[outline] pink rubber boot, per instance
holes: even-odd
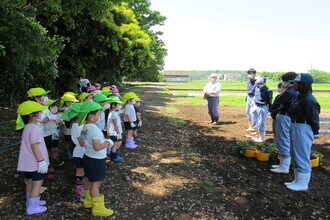
[[[126,142],[125,147],[128,148],[133,149],[139,146],[137,145],[135,145],[134,142],[133,137],[132,137],[128,139],[126,139]]]
[[[84,195],[84,189],[83,185],[76,185],[76,190],[75,190],[77,197],[83,197]]]

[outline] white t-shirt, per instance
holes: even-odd
[[[85,148],[84,146],[80,146],[78,139],[81,135],[81,131],[83,127],[83,125],[79,126],[78,127],[78,123],[73,123],[71,129],[71,138],[74,144],[76,145],[73,151],[73,157],[83,158],[83,157],[85,153]]]
[[[204,93],[208,92],[206,93],[212,93],[214,94],[209,94],[210,97],[214,97],[219,96],[219,94],[221,90],[221,84],[219,82],[215,81],[216,82],[209,82],[205,87],[203,91]]]
[[[124,122],[129,122],[128,118],[127,117],[128,114],[131,118],[134,123],[137,120],[136,115],[135,109],[133,105],[131,104],[126,104],[125,107],[125,111]]]
[[[99,119],[100,120],[95,123],[98,128],[102,131],[105,129],[105,113],[106,112],[102,111],[101,116]]]
[[[107,132],[108,136],[116,136],[117,134],[116,129],[115,131],[114,121],[112,120],[117,119],[117,125],[120,132],[121,133],[123,132],[121,122],[121,120],[117,111],[110,111],[108,116],[107,127]]]
[[[101,144],[103,144],[105,141],[104,136],[101,130],[94,124],[84,124],[81,133],[81,137],[84,139],[85,143],[85,150],[86,148],[85,154],[89,157],[96,159],[102,159],[106,158],[106,156],[107,148],[97,151],[93,148],[93,140],[95,140],[99,139]]]
[[[48,119],[49,119],[49,121],[43,124],[43,136],[46,137],[51,135],[56,132],[57,124],[56,126],[56,121],[53,120],[56,116],[49,111],[49,109],[47,109],[43,111]]]

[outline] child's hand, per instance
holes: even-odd
[[[109,146],[113,146],[114,144],[112,140],[110,139],[104,139],[106,140],[104,141],[109,143]]]
[[[118,140],[122,139],[122,134],[117,134],[117,138]]]
[[[143,126],[142,125],[142,121],[140,120],[138,124],[139,127]]]
[[[38,171],[36,172],[44,174],[48,172],[48,166],[45,160],[44,160],[40,162],[38,162]]]
[[[136,126],[133,122],[131,124],[130,122],[130,126],[133,128],[136,127]]]

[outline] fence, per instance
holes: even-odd
[[[330,117],[320,117],[320,127],[325,126],[329,126],[330,124]],[[329,135],[330,133],[330,129],[320,129],[319,132],[320,135]],[[326,140],[326,143],[330,143],[330,140]]]

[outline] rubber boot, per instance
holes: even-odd
[[[289,172],[291,162],[291,158],[290,157],[288,158],[281,157],[280,159],[280,163],[279,167],[275,168],[276,169],[271,169],[271,171],[277,173],[281,173],[288,174]]]
[[[294,180],[291,182],[285,182],[284,184],[287,186],[291,185],[296,183],[298,178],[297,177],[297,173],[298,173],[296,168],[292,169],[294,170]]]
[[[123,160],[123,158],[118,155],[118,152],[111,152],[110,155],[110,160],[114,162],[122,162]]]
[[[26,207],[28,207],[29,200],[30,196],[30,193],[26,192]],[[42,205],[46,205],[46,201],[44,200],[40,200],[40,195],[39,198],[39,205],[44,206]]]
[[[287,185],[287,188],[294,191],[307,191],[308,189],[308,185],[310,180],[311,174],[311,172],[307,173],[305,173],[297,172],[297,182],[289,185]]]
[[[44,206],[40,206],[39,203],[40,197],[35,197],[37,198],[28,198],[28,205],[26,209],[26,214],[30,215],[35,214],[42,213],[46,211],[47,209],[48,208]]]
[[[139,145],[135,145],[133,139],[133,137],[130,137],[132,138],[126,139],[125,147],[128,148],[133,149],[137,147]]]
[[[83,185],[75,185],[76,187],[75,191],[78,198],[79,197],[83,197],[84,195],[84,189]]]
[[[260,130],[258,133],[258,137],[260,138],[256,139],[255,138],[255,142],[260,143],[266,142],[265,141],[266,132],[264,131],[261,132]]]
[[[92,201],[93,205],[92,210],[92,215],[97,216],[110,216],[114,214],[114,211],[110,209],[107,209],[104,204],[104,195],[102,194],[101,193],[99,197],[92,197]]]
[[[85,196],[84,201],[84,207],[87,208],[92,208],[93,204],[92,203],[92,199],[90,194],[90,190],[84,190],[84,198]]]

